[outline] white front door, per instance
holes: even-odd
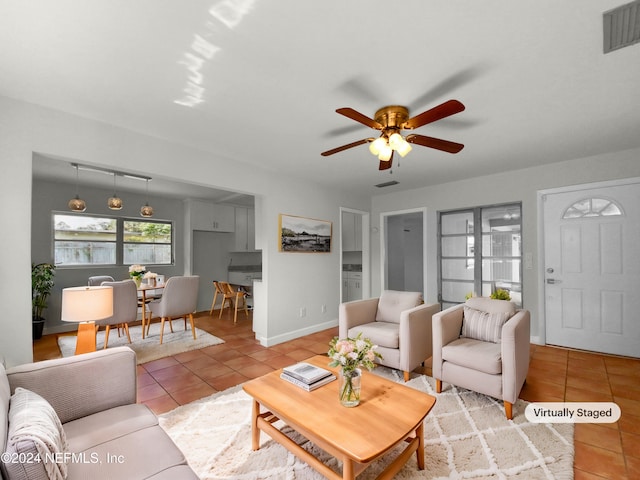
[[[640,357],[640,183],[548,194],[543,197],[544,233],[546,343],[574,348],[635,357]]]

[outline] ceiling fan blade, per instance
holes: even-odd
[[[457,143],[432,137],[414,134],[411,134],[406,137],[407,142],[419,145],[436,149],[450,153],[457,153],[463,149],[465,145]]]
[[[392,153],[390,159],[387,161],[380,160],[379,165],[379,169],[380,171],[390,169],[392,166],[393,156],[394,152],[392,150]]]
[[[336,110],[336,112],[360,123],[364,125],[377,130],[382,130],[384,126],[370,118],[359,112],[349,107],[345,107]]]
[[[375,139],[371,138],[366,138],[349,144],[343,145],[327,151],[321,153],[322,156],[329,156],[342,151],[361,145],[367,143],[371,142]]]
[[[450,116],[465,110],[465,106],[460,102],[456,100],[450,100],[409,119],[400,127],[403,129],[414,129],[427,124]]]

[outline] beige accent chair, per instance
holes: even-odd
[[[422,293],[385,290],[380,297],[343,303],[339,307],[339,338],[354,338],[360,333],[378,346],[377,351],[383,356],[377,362],[385,366],[403,371],[404,380],[409,381],[410,372],[420,365],[432,355],[432,315],[440,311],[440,304],[424,304]]]
[[[432,372],[435,379],[437,394],[442,392],[442,381],[503,400],[506,418],[513,419],[513,405],[516,401],[525,381],[529,366],[530,352],[530,313],[526,310],[517,310],[512,302],[480,297],[475,297],[462,304],[451,307],[433,315],[433,359]],[[465,306],[469,308],[468,312],[484,312],[495,317],[506,313],[506,322],[500,326],[493,323],[483,328],[477,326],[475,333],[468,330],[463,331],[463,320]],[[477,337],[485,337],[490,330],[495,331],[500,338],[495,342],[462,336],[462,332]]]
[[[106,281],[101,283],[102,286],[111,286],[113,289],[113,315],[105,319],[99,320],[94,323],[98,326],[105,326],[105,331],[104,348],[108,348],[108,343],[111,327],[115,325],[118,330],[118,335],[122,327],[127,336],[129,344],[131,341],[129,330],[129,323],[137,321],[138,296],[136,286],[134,280],[115,281]]]
[[[196,338],[196,333],[193,315],[197,307],[197,300],[199,280],[199,276],[175,276],[169,278],[166,283],[163,294],[160,300],[153,301],[148,304],[151,313],[151,317],[161,317],[160,345],[162,345],[165,320],[169,321],[171,331],[173,334],[172,319],[181,317],[184,318],[185,330],[187,326],[187,317],[189,317],[194,341]],[[146,330],[149,330],[150,320]]]

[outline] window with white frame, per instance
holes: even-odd
[[[151,265],[168,265],[173,263],[173,234],[172,223],[167,221],[127,219],[128,218],[78,214],[58,213],[52,212],[53,225],[54,261],[56,266],[128,265],[137,263]]]

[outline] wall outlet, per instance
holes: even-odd
[[[300,318],[301,318],[305,317],[307,312],[306,311],[306,307],[301,307],[299,312]]]
[[[321,313],[324,313],[322,314],[326,313],[327,309],[326,304],[323,304],[321,307]]]

